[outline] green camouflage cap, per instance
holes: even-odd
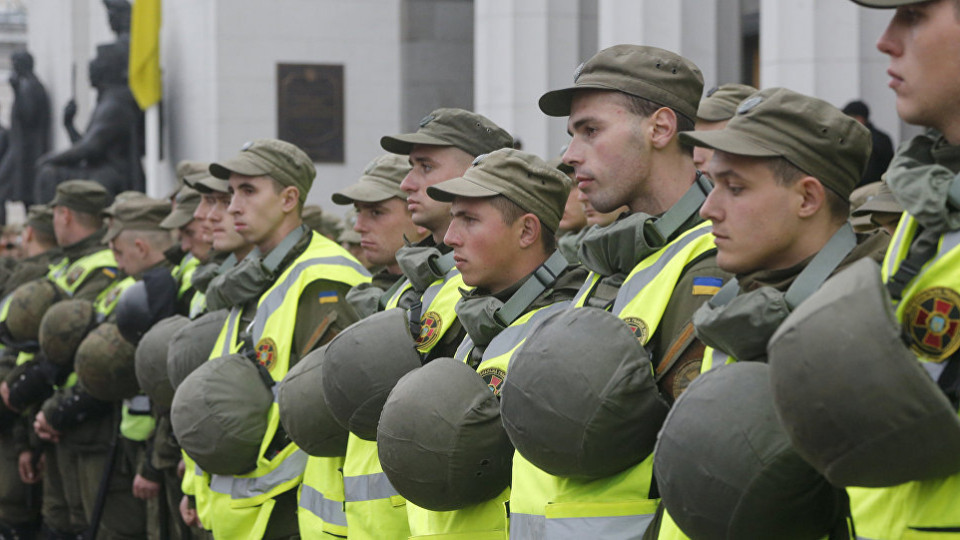
[[[74,367],[80,384],[95,398],[106,401],[115,401],[131,398],[139,393],[139,386],[136,378],[134,360],[135,349],[134,345],[125,340],[114,323],[103,323],[91,331],[80,344],[76,353]]]
[[[672,52],[654,47],[634,45],[617,45],[601,51],[577,68],[574,74],[574,86],[545,93],[539,100],[540,110],[550,116],[568,116],[573,96],[576,90],[605,90],[618,91],[649,100],[660,105],[672,108],[690,119],[695,119],[698,106],[703,89],[703,77],[699,68],[691,61]]]
[[[112,218],[114,215],[116,207],[121,203],[133,199],[147,197],[145,193],[137,191],[123,191],[115,196],[111,204],[103,209],[100,213],[102,217]]]
[[[161,222],[170,214],[171,206],[169,202],[165,200],[154,199],[149,197],[137,197],[120,203],[114,207],[113,220],[102,242],[106,243],[114,239],[124,230],[138,230],[145,231],[164,230],[161,226]]]
[[[343,229],[343,221],[337,216],[328,212],[324,212],[319,205],[308,205],[303,208],[301,218],[304,224],[314,231],[319,233],[327,238],[336,239]]]
[[[97,182],[90,180],[69,180],[59,184],[56,189],[56,194],[53,200],[49,203],[51,207],[61,205],[76,211],[93,215],[99,215],[110,202],[110,195],[104,186]]]
[[[26,224],[38,232],[52,236],[54,235],[53,222],[53,213],[51,208],[47,205],[37,204],[39,205],[31,205],[28,210]]]
[[[901,6],[924,3],[931,0],[850,0],[865,7],[886,9],[887,8],[895,8]]]
[[[220,163],[210,163],[209,170],[214,177],[224,180],[229,180],[231,173],[247,176],[269,176],[284,186],[293,186],[299,188],[299,199],[301,203],[305,201],[316,174],[316,169],[312,160],[304,151],[291,143],[276,139],[258,139],[244,144],[237,155]]]
[[[783,88],[769,88],[758,92],[745,100],[738,106],[737,113],[723,130],[682,132],[680,136],[681,143],[707,147],[737,155],[756,157],[782,157],[801,170],[815,178],[846,200],[860,180],[869,158],[872,143],[869,129],[827,102]]]
[[[159,223],[159,227],[171,230],[178,229],[187,225],[194,219],[193,215],[200,203],[201,197],[200,193],[196,190],[187,186],[183,186],[177,193],[174,202],[173,211]]]
[[[419,122],[419,129],[414,133],[382,137],[380,141],[382,149],[397,154],[408,155],[414,146],[418,144],[440,146],[454,146],[474,156],[513,146],[513,137],[506,131],[484,116],[467,110],[455,108],[441,108],[433,111]]]
[[[559,225],[572,183],[569,177],[537,156],[523,151],[511,149],[501,149],[478,157],[470,168],[460,177],[441,182],[427,188],[428,195],[437,201],[450,202],[456,197],[483,198],[502,195],[528,212],[535,214],[550,231],[555,232]]]
[[[710,89],[700,103],[697,113],[697,119],[709,122],[718,122],[728,120],[735,115],[739,103],[751,95],[757,92],[756,88],[748,85],[738,84],[724,84]]]
[[[371,161],[366,167],[358,182],[332,195],[332,199],[335,204],[342,205],[351,204],[355,202],[380,202],[395,197],[406,200],[407,194],[400,188],[400,184],[410,171],[411,167],[406,157],[395,154],[384,154]]]
[[[178,164],[177,171],[177,177],[182,180],[186,186],[191,187],[201,193],[210,193],[212,192],[229,193],[229,181],[214,177],[210,173],[210,164],[206,162],[192,161],[182,161]]]

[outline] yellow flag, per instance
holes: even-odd
[[[161,19],[161,0],[135,0],[132,7],[129,65],[129,86],[140,108],[144,110],[160,101],[162,93],[159,46]]]

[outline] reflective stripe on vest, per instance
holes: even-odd
[[[380,499],[385,499],[399,494],[389,481],[385,473],[381,472],[357,476],[344,477],[344,493],[346,502],[359,502]]]
[[[199,291],[195,291],[190,303],[189,310],[189,318],[192,320],[200,316],[206,309],[206,301],[205,294]]]
[[[111,314],[116,307],[120,298],[125,290],[136,283],[136,279],[132,277],[128,277],[114,282],[102,291],[93,302],[93,307],[101,321]]]
[[[544,537],[553,540],[596,538],[601,538],[605,540],[635,540],[641,538],[653,520],[654,514],[643,515],[615,516],[580,518],[552,518],[545,521]]]
[[[439,343],[445,333],[452,325],[452,321],[456,319],[455,305],[461,297],[460,288],[467,288],[459,271],[455,268],[447,273],[442,280],[437,280],[427,288],[421,298],[422,307],[421,312],[421,322],[431,312],[435,321],[438,325],[433,334],[422,346],[418,344],[417,349],[423,354],[429,353],[437,343]]]
[[[731,362],[731,357],[726,353],[720,350],[715,349],[711,347],[706,347],[703,355],[700,373],[704,373],[716,366],[724,365]]]
[[[543,539],[546,525],[546,518],[544,515],[524,514],[511,512],[510,517],[509,536],[510,540],[536,540]]]
[[[177,296],[179,300],[192,286],[192,278],[195,271],[198,267],[200,263],[199,259],[189,253],[184,256],[179,265],[178,265],[170,272],[179,285]]]
[[[343,503],[325,498],[320,492],[308,485],[304,484],[301,489],[299,507],[304,509],[320,518],[325,522],[344,527],[348,526],[347,525],[346,515],[343,509]]]
[[[385,305],[384,310],[392,309],[393,308],[398,307],[401,298],[408,290],[412,288],[412,284],[409,279],[403,278],[404,280],[403,284],[397,288],[393,295],[389,298]]]
[[[129,440],[141,442],[147,440],[153,432],[157,423],[152,415],[151,417],[151,403],[149,398],[145,395],[137,395],[132,398],[124,400],[121,411],[121,417],[120,432],[122,436]]]
[[[230,492],[231,498],[236,499],[256,497],[267,494],[278,487],[283,483],[302,474],[307,458],[307,454],[298,448],[287,457],[275,468],[262,476],[252,477],[233,477]]]

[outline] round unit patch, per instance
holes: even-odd
[[[505,378],[505,371],[501,369],[492,367],[483,369],[478,372],[495,396],[499,397],[501,392],[502,385]]]
[[[420,326],[420,332],[416,339],[416,348],[421,351],[429,348],[435,344],[440,338],[442,326],[442,320],[439,314],[433,311],[429,311],[421,317]]]
[[[935,287],[923,291],[912,297],[905,309],[903,321],[911,340],[911,348],[918,354],[938,362],[949,357],[960,348],[960,294],[946,287]]]
[[[270,338],[262,338],[257,344],[255,349],[258,362],[262,365],[267,368],[268,371],[272,371],[277,361],[277,350],[275,342]]]
[[[648,334],[649,330],[647,324],[641,319],[637,317],[627,317],[622,320],[624,321],[637,338],[641,345],[645,344],[649,336]]]
[[[83,275],[84,269],[81,267],[77,267],[72,270],[68,275],[66,279],[67,286],[71,286]]]

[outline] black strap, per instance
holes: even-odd
[[[937,253],[939,236],[934,233],[929,233],[918,226],[914,239],[907,256],[900,264],[898,269],[888,280],[886,284],[887,289],[894,301],[900,301],[907,285],[915,278],[926,263]]]
[[[558,249],[542,264],[533,272],[531,276],[494,315],[497,322],[505,327],[509,326],[518,318],[526,312],[530,305],[546,290],[552,287],[561,273],[568,267],[569,263]]]

